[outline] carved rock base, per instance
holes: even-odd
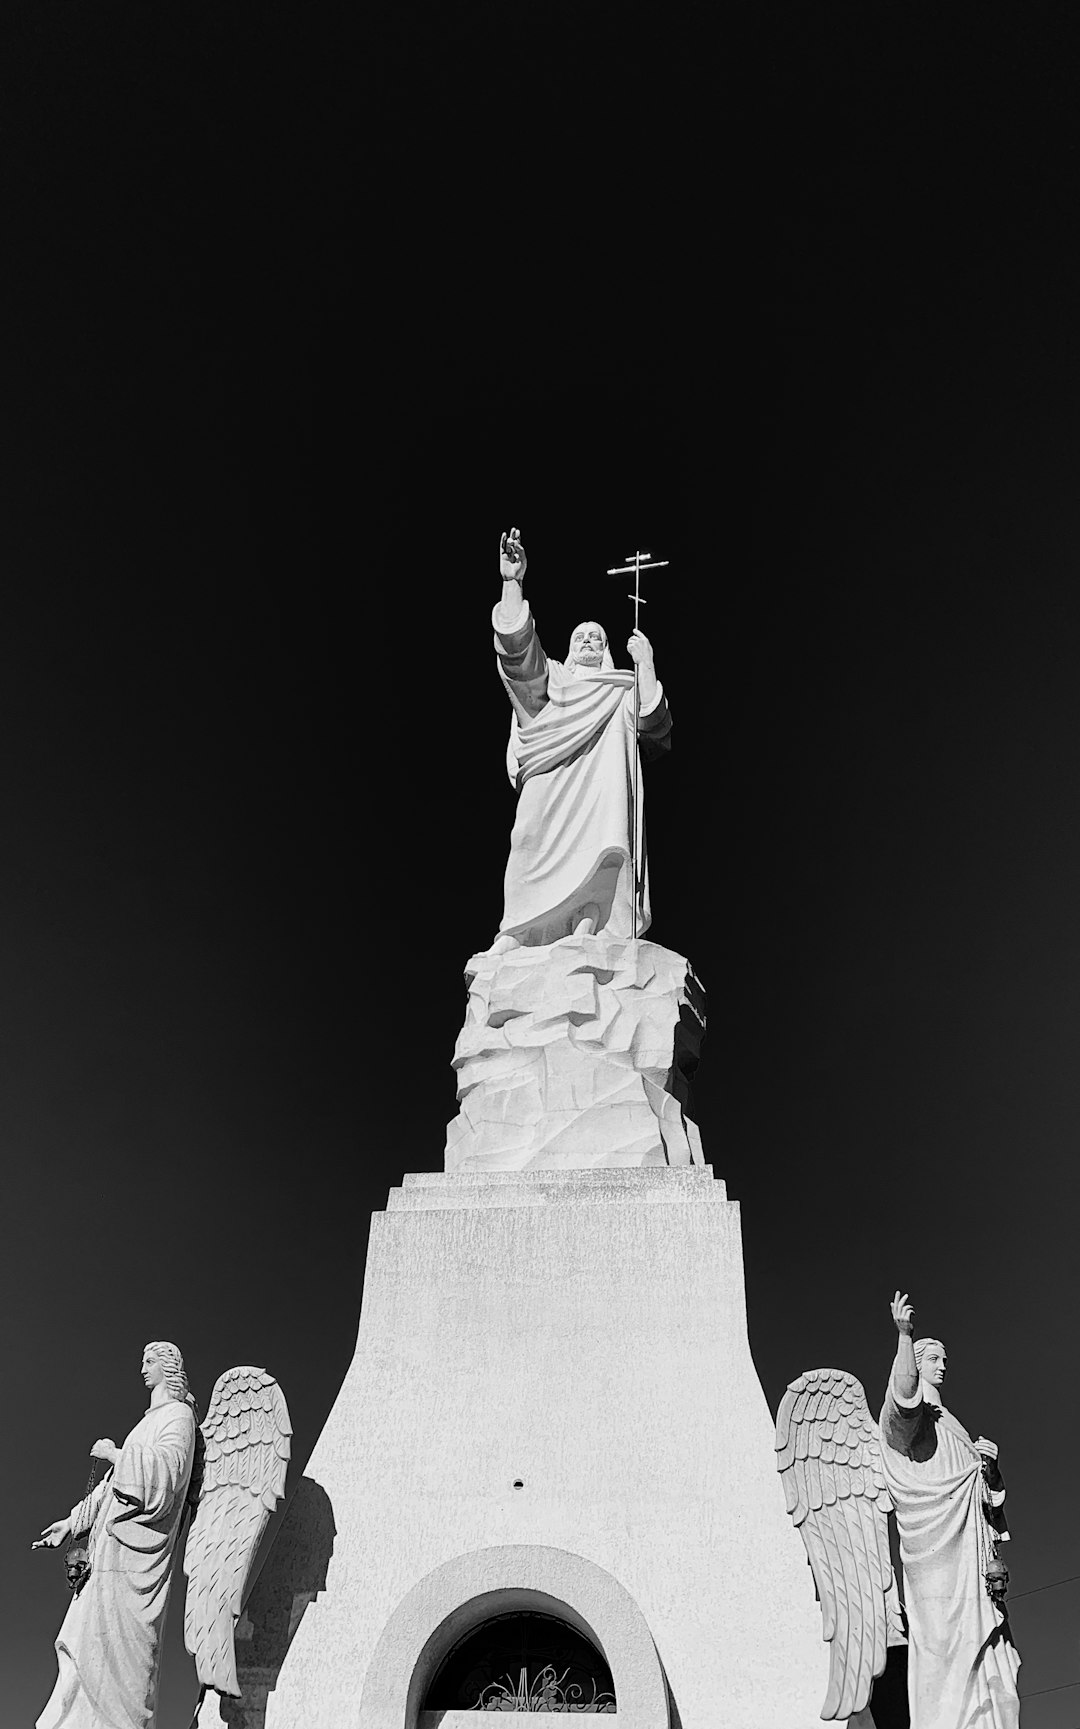
[[[447,1129],[445,1169],[450,1172],[704,1164],[700,1136],[688,1113],[690,1077],[696,1067],[704,1028],[704,993],[687,960],[650,942],[598,936],[571,936],[548,946],[477,955],[467,964],[468,1008],[455,1053],[460,1112]]]

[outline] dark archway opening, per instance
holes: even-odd
[[[571,1715],[616,1714],[615,1694],[610,1670],[600,1651],[581,1632],[555,1617],[534,1611],[516,1611],[493,1616],[470,1629],[447,1653],[428,1688],[423,1709],[462,1709],[528,1713],[540,1710]]]

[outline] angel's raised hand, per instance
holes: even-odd
[[[913,1330],[913,1307],[910,1303],[907,1294],[903,1294],[898,1290],[894,1295],[890,1306],[893,1319],[898,1331],[902,1333],[911,1334]]]
[[[500,568],[503,581],[523,581],[527,564],[526,556],[520,538],[520,532],[515,526],[508,533],[501,536],[500,549]]]

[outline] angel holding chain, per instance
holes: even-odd
[[[821,1717],[866,1723],[873,1680],[884,1673],[888,1646],[904,1642],[902,1614],[890,1559],[887,1520],[895,1512],[903,1568],[908,1650],[908,1690],[911,1729],[1018,1729],[1017,1654],[1003,1603],[1008,1574],[997,1555],[997,1544],[1008,1537],[1002,1510],[1005,1492],[994,1443],[981,1435],[974,1441],[940,1399],[948,1361],[943,1343],[930,1337],[913,1341],[913,1310],[906,1294],[897,1291],[890,1306],[898,1345],[878,1426],[871,1419],[863,1388],[851,1374],[833,1369],[810,1370],[788,1386],[777,1417],[777,1454],[789,1511],[804,1540],[822,1609],[824,1637],[830,1646],[830,1681]]]
[[[239,1697],[234,1650],[234,1630],[255,1551],[269,1514],[283,1494],[292,1430],[279,1384],[262,1369],[239,1365],[217,1379],[206,1420],[199,1429],[181,1354],[175,1345],[159,1340],[146,1346],[141,1367],[150,1405],[120,1447],[107,1438],[95,1442],[90,1456],[107,1464],[106,1476],[65,1517],[44,1529],[33,1548],[55,1548],[69,1538],[68,1573],[73,1596],[56,1641],[58,1678],[36,1726],[43,1729],[152,1729],[157,1705],[162,1643],[173,1563],[188,1508],[194,1510],[183,1564],[188,1580],[184,1635],[203,1689]]]

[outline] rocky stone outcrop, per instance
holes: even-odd
[[[448,1128],[444,1163],[447,1172],[704,1164],[699,1134],[688,1115],[689,1087],[704,1031],[704,992],[685,959],[648,941],[610,938],[603,935],[569,937],[547,946],[476,955],[467,965],[468,1009],[455,1052],[460,1112]]]

